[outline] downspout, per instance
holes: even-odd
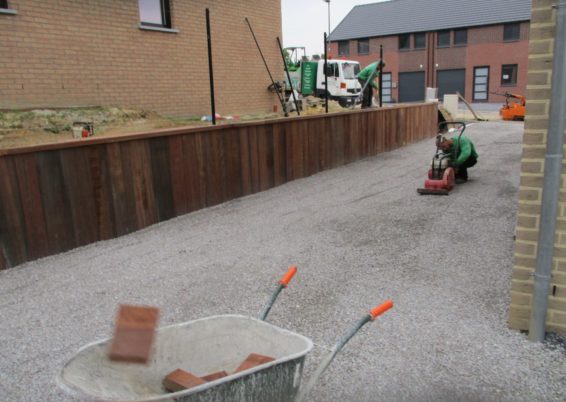
[[[561,182],[561,170],[563,158],[563,140],[566,124],[566,0],[560,0],[556,6],[556,22],[554,44],[554,51],[550,106],[549,122],[545,160],[544,177],[536,267],[534,275],[534,288],[532,310],[529,326],[529,340],[534,341],[541,341],[545,340],[546,319],[548,304],[548,298],[551,279],[555,238],[555,229]]]

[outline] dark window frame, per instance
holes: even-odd
[[[346,41],[338,41],[338,55],[341,56],[349,56],[350,54],[350,41],[348,40],[344,40]],[[343,52],[343,47],[346,46],[346,52]]]
[[[8,6],[8,0],[0,0],[0,9],[6,9],[10,8]]]
[[[160,4],[161,17],[162,23],[158,24],[141,20],[141,14],[140,17],[140,24],[143,26],[163,28],[172,28],[171,17],[170,0],[158,0]],[[140,5],[138,0],[138,10]]]
[[[426,49],[427,47],[426,33],[422,32],[424,33],[417,33],[413,34],[414,49]],[[421,38],[423,39],[422,46],[417,46],[417,37]]]
[[[485,102],[485,103],[489,102],[489,98],[490,90],[489,92],[490,82],[490,76],[491,70],[489,65],[486,65],[482,66],[474,66],[473,70],[472,93],[472,100],[475,102]],[[486,98],[484,99],[477,99],[476,96],[476,92],[475,88],[476,84],[476,70],[479,69],[487,69],[486,90]]]
[[[357,54],[360,55],[368,55],[370,52],[370,42],[369,38],[364,38],[362,39],[358,39],[357,42]],[[364,46],[367,42],[367,51],[361,51],[360,46],[362,44],[364,44]]]
[[[442,31],[437,31],[437,48],[447,48],[451,46],[451,31],[449,30],[440,30]],[[444,37],[440,35],[442,34],[446,34],[448,35],[448,39],[447,43],[441,43],[441,38]]]
[[[503,25],[503,41],[506,42],[511,42],[518,41],[520,40],[521,30],[521,24],[519,23],[508,23]]]
[[[466,28],[462,28],[460,29],[455,29],[454,32],[453,42],[454,46],[466,46],[468,42],[468,29]],[[463,33],[463,38],[458,39],[458,35],[459,33]]]
[[[501,86],[503,86],[512,87],[517,86],[518,70],[518,64],[506,64],[501,66]],[[509,82],[505,82],[503,77],[504,75],[504,69],[507,68],[511,68],[512,70],[510,74],[511,78],[510,76]]]
[[[411,34],[400,34],[398,37],[398,47],[400,51],[406,51],[411,49]],[[407,46],[402,46],[403,43],[407,44],[405,45]]]

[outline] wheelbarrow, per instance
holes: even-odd
[[[331,350],[307,385],[301,388],[301,380],[305,358],[314,346],[309,338],[278,327],[265,321],[270,310],[282,289],[286,288],[296,271],[294,265],[278,283],[277,288],[258,319],[239,315],[219,315],[159,328],[156,332],[152,356],[147,365],[129,364],[108,360],[107,353],[111,338],[84,346],[67,362],[57,377],[57,384],[70,395],[82,401],[140,402],[145,401],[212,402],[236,401],[243,402],[281,402],[302,401],[335,356],[361,327],[392,307],[392,302],[388,300],[363,317]],[[162,380],[166,375],[177,368],[182,368],[198,375],[224,370],[232,374],[189,389],[171,393],[163,389]],[[273,361],[234,374],[235,369],[251,352],[273,357]]]

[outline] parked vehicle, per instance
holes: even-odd
[[[326,93],[324,68],[325,60],[318,58],[314,58],[310,59],[303,55],[300,59],[297,55],[297,51],[305,48],[287,48],[285,49],[290,56],[287,63],[293,87],[301,96],[314,96],[324,98]],[[328,95],[330,99],[338,101],[341,106],[346,107],[354,105],[359,98],[360,92],[362,88],[357,78],[357,76],[360,71],[360,66],[359,61],[338,59],[328,59],[327,65]],[[290,86],[286,82],[286,89],[290,91]]]

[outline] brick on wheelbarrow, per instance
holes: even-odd
[[[113,338],[108,353],[110,360],[117,361],[144,364],[148,362],[155,335],[159,312],[158,308],[143,306],[121,305],[119,309],[115,325]]]
[[[251,353],[240,365],[236,370],[236,372],[240,372],[251,368],[260,365],[273,361],[275,359],[271,357],[253,353]]]
[[[196,376],[191,373],[181,369],[176,369],[165,377],[163,381],[163,385],[165,389],[171,392],[175,392],[191,388],[208,382]]]
[[[225,371],[219,371],[203,376],[200,377],[200,378],[208,382],[209,382],[228,376],[228,373]]]

